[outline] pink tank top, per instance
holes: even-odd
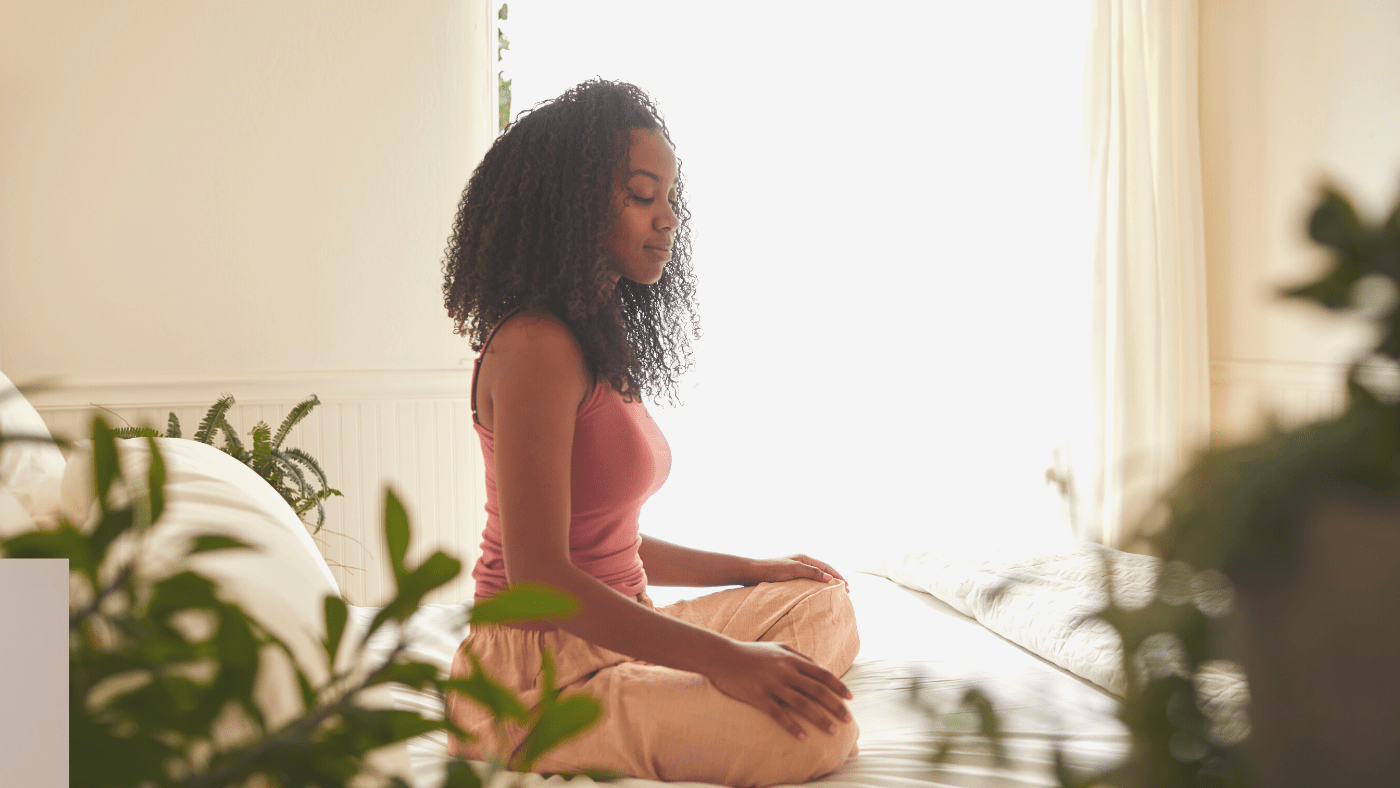
[[[623,594],[634,598],[646,588],[647,580],[639,554],[639,515],[642,504],[662,486],[671,468],[671,454],[667,441],[640,401],[629,404],[601,378],[576,417],[571,466],[571,517],[569,531],[571,563]],[[509,313],[493,330],[475,361],[472,391],[473,422],[481,444],[485,468],[487,519],[481,543],[481,554],[472,571],[477,602],[507,587],[494,463],[494,435],[476,420],[476,376],[494,333],[510,317]],[[545,624],[527,628],[553,628]]]

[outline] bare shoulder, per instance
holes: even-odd
[[[511,317],[499,327],[488,352],[497,356],[497,360],[505,365],[561,365],[567,367],[576,365],[582,368],[582,354],[578,342],[570,330],[562,321],[550,314],[538,312],[522,312]]]
[[[479,417],[482,425],[492,430],[498,405],[501,401],[536,407],[555,407],[551,403],[557,399],[559,407],[574,409],[588,399],[591,377],[584,363],[579,344],[568,327],[556,317],[545,313],[521,312],[501,325],[491,343],[480,372],[478,396]]]

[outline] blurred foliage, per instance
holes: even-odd
[[[1262,438],[1243,445],[1213,447],[1199,455],[1164,498],[1168,524],[1153,541],[1164,562],[1155,597],[1146,607],[1128,610],[1114,602],[1110,573],[1109,602],[1099,615],[1122,636],[1129,688],[1120,712],[1134,739],[1130,760],[1113,773],[1077,785],[1105,784],[1130,788],[1246,785],[1239,749],[1249,732],[1245,673],[1233,660],[1237,652],[1231,578],[1282,563],[1293,548],[1302,513],[1318,498],[1337,491],[1395,492],[1400,489],[1400,395],[1394,382],[1400,375],[1400,198],[1382,223],[1364,222],[1344,193],[1324,186],[1306,225],[1309,237],[1328,252],[1329,267],[1317,280],[1282,291],[1282,296],[1310,301],[1335,312],[1355,312],[1376,321],[1377,342],[1350,364],[1346,376],[1347,405],[1337,417],[1291,429],[1273,423]]]
[[[966,688],[954,708],[948,709],[921,691],[926,680],[917,679],[909,683],[909,703],[928,719],[933,737],[933,750],[929,757],[930,764],[941,765],[949,761],[955,745],[963,741],[986,746],[994,763],[999,766],[1006,766],[1007,758],[1000,717],[990,699],[977,685]]]
[[[497,69],[498,83],[498,132],[504,131],[510,122],[511,101],[512,97],[511,92],[512,80],[505,78],[503,72]],[[510,43],[502,28],[498,25],[497,30],[498,45],[497,52],[498,64],[503,58],[503,52],[510,49]],[[502,3],[497,16],[498,20],[508,20],[508,3]]]
[[[227,413],[235,402],[233,395],[224,395],[210,407],[193,437],[198,442],[213,446],[215,436],[222,432],[224,440],[221,450],[247,465],[271,485],[302,519],[314,506],[317,516],[312,533],[320,531],[325,519],[324,500],[332,496],[343,496],[342,492],[329,486],[325,472],[315,458],[302,449],[281,447],[292,429],[321,403],[314,394],[291,408],[274,435],[267,422],[259,421],[252,429],[250,435],[251,449],[241,440],[227,418]],[[171,411],[164,435],[150,427],[120,427],[114,432],[118,438],[151,437],[182,438],[181,424],[175,413]]]
[[[433,720],[413,711],[361,707],[355,700],[367,689],[390,682],[459,694],[489,709],[499,724],[525,726],[526,746],[512,767],[527,770],[543,753],[592,724],[602,712],[597,700],[577,694],[561,700],[547,671],[544,701],[527,711],[513,693],[479,670],[468,679],[439,679],[435,665],[407,658],[403,626],[425,594],[459,575],[461,563],[439,551],[415,567],[405,563],[411,528],[403,508],[391,490],[385,495],[385,536],[393,566],[395,596],[375,617],[337,673],[336,666],[348,619],[348,607],[338,595],[324,598],[326,683],[315,687],[302,666],[291,660],[304,714],[273,729],[254,700],[254,684],[268,647],[291,657],[290,648],[222,595],[214,581],[186,567],[161,578],[144,576],[137,561],[146,535],[161,525],[165,506],[165,466],[156,441],[150,438],[151,464],[143,479],[123,478],[115,434],[100,417],[92,425],[94,480],[99,511],[82,527],[65,520],[52,530],[35,530],[0,541],[0,554],[10,558],[67,558],[70,568],[70,781],[79,788],[262,786],[284,788],[339,786],[366,771],[369,751],[439,729],[470,740],[450,719]],[[563,592],[539,586],[515,586],[470,609],[471,626],[568,617],[578,603]],[[484,775],[465,761],[451,762],[445,788],[479,788],[506,767],[509,753],[491,761]],[[370,664],[364,648],[371,635],[389,623],[400,626],[398,640],[383,663]],[[227,535],[207,534],[192,539],[184,555],[253,548]],[[251,734],[234,744],[215,736],[231,719]],[[123,536],[135,550],[111,550]],[[0,435],[0,444],[30,438]],[[406,786],[396,776],[389,785]]]

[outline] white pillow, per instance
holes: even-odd
[[[244,541],[259,549],[206,552],[188,558],[188,567],[215,581],[224,595],[286,643],[311,680],[318,685],[328,677],[324,667],[324,596],[341,594],[333,576],[300,520],[275,490],[247,466],[214,447],[190,440],[157,438],[166,471],[164,514],[145,540],[138,566],[147,577],[160,578],[176,572],[182,555],[192,537],[207,534],[227,535]],[[93,488],[91,448],[86,442],[76,445],[62,481],[62,513],[70,521],[94,526],[98,509]],[[272,682],[259,675],[259,701],[270,725],[278,725],[300,714],[299,694],[286,664],[272,668],[280,676]],[[117,440],[122,472],[128,480],[144,480],[150,465],[148,438]],[[134,544],[124,539],[109,553],[109,564],[127,558]]]
[[[3,444],[0,448],[0,510],[0,538],[29,530],[36,525],[43,527],[53,526],[57,518],[59,482],[66,463],[57,445],[26,441]],[[7,376],[0,372],[0,434],[33,436],[48,439],[51,435],[41,417],[13,385]]]
[[[219,551],[191,556],[186,566],[215,581],[223,594],[286,643],[314,686],[321,686],[327,679],[324,652],[324,597],[341,594],[330,570],[296,513],[269,484],[243,463],[212,446],[190,440],[156,438],[166,469],[166,506],[159,523],[147,537],[140,566],[153,578],[172,573],[187,541],[198,534],[231,535],[260,549]],[[266,648],[254,696],[271,730],[300,715],[303,710],[293,672],[279,652]],[[62,512],[69,520],[91,524],[98,509],[93,488],[90,445],[86,442],[76,445],[62,482]],[[150,465],[148,438],[117,440],[123,475],[129,480],[144,480]],[[384,775],[407,775],[409,767],[405,742],[372,752],[369,762]],[[381,685],[360,696],[362,707],[389,707],[391,688]],[[122,560],[131,545],[114,544],[108,561]],[[224,743],[239,740],[243,732],[236,728],[220,737]],[[343,641],[339,665],[343,670],[350,643]]]

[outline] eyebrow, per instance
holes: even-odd
[[[639,169],[637,170],[633,170],[628,173],[628,178],[629,178],[635,175],[644,175],[649,177],[658,183],[662,182],[659,176],[649,171]]]

